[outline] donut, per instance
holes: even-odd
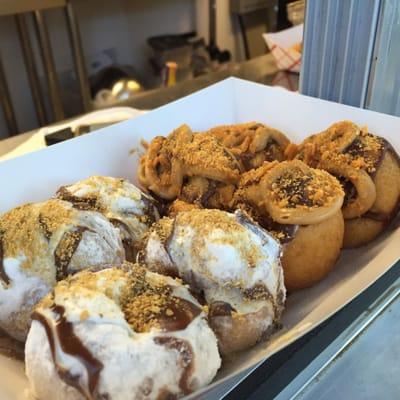
[[[285,286],[289,292],[309,287],[321,280],[332,270],[339,255],[343,243],[344,225],[341,209],[344,197],[344,193],[338,180],[325,171],[311,168],[298,159],[290,161],[266,163],[257,169],[246,172],[242,176],[234,196],[233,207],[237,207],[246,211],[263,227],[276,237],[283,244],[282,265],[284,270]]]
[[[138,172],[138,179],[143,188],[147,191],[166,202],[171,202],[177,199],[190,203],[198,203],[203,207],[210,207],[225,208],[227,203],[231,201],[235,185],[240,177],[241,167],[234,155],[215,138],[209,135],[201,133],[194,134],[187,125],[182,125],[166,137],[158,136],[151,141],[145,154],[141,157]]]
[[[284,305],[286,291],[283,282],[283,273],[280,261],[281,248],[277,240],[265,231],[241,211],[230,213],[220,210],[195,209],[178,213],[174,218],[166,217],[155,223],[146,236],[142,249],[138,254],[138,260],[154,271],[167,275],[179,277],[190,286],[193,293],[208,306],[208,320],[218,338],[220,351],[226,354],[246,349],[266,337],[278,326]]]
[[[285,152],[290,142],[282,132],[261,123],[253,122],[239,124],[215,126],[206,132],[206,133],[216,138],[222,144],[230,150],[237,158],[241,164],[242,168],[246,171],[257,168],[262,165],[265,161],[283,161],[286,159]]]
[[[124,249],[117,229],[103,216],[97,212],[80,210],[73,208],[72,204],[58,199],[53,199],[42,203],[28,204],[13,209],[4,214],[0,219],[0,261],[0,327],[13,337],[22,341],[26,338],[30,323],[30,316],[33,306],[52,289],[56,282],[89,266],[95,266],[112,263],[121,263],[124,259]]]
[[[334,124],[324,131],[309,137],[298,147],[296,158],[301,159],[309,165],[326,170],[337,177],[341,182],[345,192],[345,197],[342,210],[345,221],[344,247],[358,247],[371,241],[389,225],[396,215],[400,207],[400,157],[388,141],[383,138],[368,132],[367,128],[361,128],[350,121],[341,121]]]
[[[91,210],[100,212],[116,227],[120,230],[122,241],[124,245],[126,257],[127,261],[134,261],[136,257],[136,251],[140,240],[152,223],[159,219],[159,215],[155,200],[124,179],[101,176],[92,176],[74,184],[60,187],[54,197],[71,202],[75,208],[82,210]]]
[[[187,394],[211,382],[221,364],[216,337],[208,325],[205,314],[200,305],[180,281],[154,273],[139,265],[126,263],[119,267],[111,267],[95,272],[85,270],[58,283],[52,292],[38,304],[32,316],[33,320],[26,343],[25,354],[26,373],[32,395],[43,400],[54,399],[65,400],[96,399],[131,400],[150,399],[170,399]]]

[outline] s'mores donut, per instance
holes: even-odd
[[[117,229],[103,216],[97,212],[77,210],[70,203],[55,199],[40,203],[23,205],[5,213],[0,219],[0,327],[13,337],[21,341],[25,339],[31,321],[30,316],[33,306],[52,289],[56,282],[87,267],[113,263],[121,263],[124,259],[124,249]]]
[[[372,240],[393,220],[400,208],[400,159],[398,154],[391,144],[385,139],[368,132],[368,128],[361,128],[350,121],[342,121],[334,124],[324,131],[309,137],[299,146],[296,158],[303,160],[309,165],[326,170],[337,177],[341,182],[345,192],[345,197],[342,210],[345,221],[344,247],[356,247],[367,243]]]
[[[136,252],[139,242],[152,223],[159,219],[159,215],[155,200],[126,180],[118,178],[102,176],[92,176],[74,184],[61,187],[57,192],[55,197],[72,203],[73,207],[82,210],[88,210],[97,211],[101,213],[116,227],[120,230],[122,241],[124,245],[126,257],[127,261],[134,261],[136,257]]]
[[[234,206],[245,210],[266,229],[277,237],[283,245],[282,263],[284,271],[286,289],[292,291],[311,286],[327,275],[333,267],[339,255],[343,240],[344,223],[341,208],[343,201],[344,193],[338,180],[325,171],[311,168],[299,160],[266,163],[261,167],[243,174],[234,198]]]
[[[166,217],[155,223],[146,236],[143,248],[137,258],[150,269],[167,275],[179,277],[190,286],[191,290],[208,306],[208,317],[210,325],[218,336],[220,351],[224,354],[248,348],[269,335],[279,324],[284,304],[286,291],[283,280],[283,273],[280,261],[281,248],[277,240],[253,221],[241,210],[233,214],[219,210],[203,210],[180,211],[174,218]]]
[[[141,266],[127,263],[119,267],[112,267],[95,272],[83,271],[57,284],[53,292],[40,302],[33,314],[33,320],[26,343],[25,355],[26,371],[32,394],[42,400],[63,400],[108,399],[116,400],[171,399],[187,394],[209,383],[215,375],[221,364],[216,337],[206,322],[206,316],[200,305],[180,281],[151,272]]]

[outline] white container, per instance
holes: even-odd
[[[292,141],[299,142],[308,135],[323,130],[335,121],[349,119],[362,126],[367,125],[370,131],[389,140],[396,149],[400,151],[400,118],[307,97],[278,88],[273,88],[232,78],[136,118],[21,157],[0,163],[0,185],[2,192],[0,199],[0,212],[25,202],[43,200],[51,196],[60,185],[71,183],[94,174],[125,177],[135,181],[141,139],[148,141],[157,135],[166,135],[182,123],[186,123],[194,130],[204,130],[218,124],[229,124],[250,121],[259,121],[270,125],[286,133]],[[345,305],[374,282],[400,258],[400,229],[392,229],[371,244],[359,249],[343,251],[337,266],[327,278],[312,288],[295,293],[288,298],[283,318],[283,328],[270,339],[239,355],[231,362],[223,367],[213,384],[188,397],[195,398],[206,393],[212,398],[225,389],[228,381],[234,377],[243,377],[261,362],[313,329]],[[0,356],[0,399],[25,399],[24,391],[27,386],[21,362]]]

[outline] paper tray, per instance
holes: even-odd
[[[136,182],[135,174],[141,139],[148,140],[157,135],[166,135],[182,123],[188,123],[193,130],[204,130],[215,125],[244,122],[254,120],[266,123],[286,133],[293,142],[298,142],[311,133],[319,132],[337,120],[350,119],[360,125],[368,125],[369,131],[387,138],[399,152],[400,146],[400,119],[395,117],[303,96],[278,88],[273,88],[232,78],[139,117],[69,141],[0,164],[0,185],[3,189],[3,195],[0,200],[0,212],[25,202],[43,200],[51,196],[60,185],[67,184],[94,174],[125,177]],[[400,257],[400,229],[392,229],[368,246],[353,250],[344,251],[334,271],[323,281],[312,288],[291,295],[288,299],[283,319],[283,329],[274,335],[270,341],[261,343],[248,351],[239,354],[221,370],[212,384],[189,397],[193,398],[210,394],[233,377],[255,368],[258,364],[317,326],[349,302],[386,272]],[[0,399],[23,399],[26,386],[22,363],[0,355]]]

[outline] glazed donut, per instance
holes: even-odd
[[[9,335],[21,341],[25,339],[30,323],[30,316],[33,306],[52,289],[56,282],[87,267],[111,263],[121,263],[124,259],[124,249],[117,229],[103,216],[96,212],[79,210],[72,207],[71,203],[55,199],[41,203],[24,205],[11,210],[3,215],[0,220],[1,257],[0,270],[0,327],[6,331]]]
[[[344,243],[345,247],[354,247],[362,245],[375,238],[390,222],[395,216],[399,208],[400,202],[400,159],[393,147],[385,139],[370,133],[349,121],[344,121],[334,124],[325,131],[307,138],[298,148],[297,158],[301,159],[309,165],[326,170],[336,176],[341,182],[346,193],[342,211],[345,219],[345,232]]]
[[[276,237],[283,245],[282,265],[284,270],[285,284],[288,291],[293,291],[311,286],[326,276],[333,267],[339,255],[343,240],[343,217],[341,211],[344,193],[339,182],[335,178],[324,171],[311,168],[299,160],[281,162],[267,163],[255,170],[244,173],[241,178],[232,205],[245,210],[263,227]]]
[[[205,132],[216,138],[236,156],[241,163],[244,170],[249,170],[261,166],[264,161],[283,161],[285,158],[285,151],[290,142],[283,133],[275,129],[260,123],[251,122],[242,124],[217,126]]]
[[[218,210],[192,210],[179,213],[173,218],[163,218],[152,226],[144,243],[143,250],[139,252],[138,259],[143,262],[152,270],[171,276],[178,276],[190,285],[192,291],[209,306],[208,319],[218,338],[220,351],[224,354],[248,348],[271,333],[279,322],[285,299],[285,288],[283,282],[283,273],[280,261],[280,246],[278,242],[249,218],[245,213],[238,211],[233,214]]]
[[[209,383],[215,375],[221,364],[215,335],[207,324],[206,317],[201,307],[181,282],[149,271],[137,264],[126,264],[119,268],[113,267],[94,272],[84,271],[57,284],[53,293],[49,295],[36,307],[26,344],[25,355],[26,371],[32,394],[42,400],[52,400],[111,399],[115,400],[170,399],[189,393]]]
[[[165,200],[173,200],[179,196],[186,177],[201,177],[213,181],[229,184],[234,184],[239,180],[240,166],[233,155],[212,136],[203,134],[194,134],[187,125],[183,125],[166,137],[157,137],[151,142],[147,151],[141,158],[138,176],[140,184],[146,189]]]
[[[134,261],[136,257],[136,252],[139,242],[152,223],[159,219],[159,214],[157,209],[155,200],[141,191],[135,186],[126,180],[117,178],[100,176],[91,176],[72,185],[63,186],[57,191],[56,196],[59,199],[71,202],[74,207],[81,210],[91,210],[100,212],[116,227],[120,230],[122,241],[124,245],[126,258],[129,261]]]

